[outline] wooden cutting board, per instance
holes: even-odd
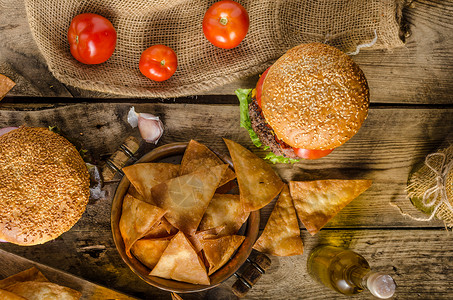
[[[32,261],[19,256],[0,249],[0,280],[30,268],[34,266],[40,270],[47,278],[51,282],[64,286],[69,287],[82,293],[81,299],[99,300],[114,299],[122,300],[137,299],[112,290],[98,285],[64,272]]]

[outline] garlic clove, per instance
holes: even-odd
[[[138,126],[141,136],[145,141],[149,143],[153,143],[157,144],[158,141],[162,135],[164,130],[163,125],[158,116],[153,115],[148,113],[137,113],[132,106],[129,112],[127,118],[128,123],[134,128]]]
[[[163,134],[164,128],[163,130],[163,125],[159,117],[149,114],[140,113],[138,120],[138,126],[140,133],[142,137],[146,142],[151,143],[157,144],[157,143]]]
[[[128,113],[127,118],[128,123],[134,128],[138,126],[138,121],[139,113],[138,115],[135,111],[135,107],[134,109],[133,105]]]

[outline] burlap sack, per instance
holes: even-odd
[[[428,221],[434,217],[444,221],[446,227],[453,227],[453,144],[427,156],[424,163],[409,175],[407,189],[408,195],[413,205],[425,213],[430,214],[430,218],[421,218],[410,215],[413,219],[423,221]]]
[[[237,79],[262,72],[288,49],[301,43],[318,41],[334,45],[346,52],[354,52],[358,45],[369,43],[378,35],[373,48],[391,48],[404,45],[400,38],[400,19],[403,0],[256,0],[238,0],[247,10],[250,16],[250,26],[248,34],[240,46],[229,50],[216,48],[207,41],[202,31],[202,20],[205,13],[214,0],[80,0],[25,0],[27,14],[32,33],[54,76],[63,83],[84,89],[140,97],[175,97],[199,94]],[[84,65],[76,61],[70,54],[67,39],[67,30],[73,17],[84,12],[98,13],[109,19],[117,30],[118,38],[115,52],[107,62],[99,65]],[[138,67],[141,52],[154,44],[164,44],[174,49],[178,57],[178,70],[172,78],[162,83],[153,82],[140,74]]]

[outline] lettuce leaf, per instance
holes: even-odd
[[[237,89],[235,92],[239,100],[240,104],[240,127],[245,128],[249,133],[249,135],[254,145],[259,148],[263,146],[257,135],[253,130],[250,119],[248,107],[252,100],[252,89]],[[265,158],[274,164],[279,163],[289,163],[293,164],[300,161],[298,160],[275,155],[273,152],[269,152]],[[268,150],[269,148],[268,146],[264,146],[263,150]]]
[[[249,133],[249,135],[254,145],[258,148],[262,146],[262,144],[257,135],[253,130],[252,127],[250,119],[248,110],[248,106],[251,102],[252,101],[251,96],[252,89],[237,89],[235,92],[239,100],[240,104],[240,125],[241,127],[246,129]]]
[[[281,156],[278,156],[272,152],[269,152],[266,156],[265,158],[274,164],[279,163],[289,163],[293,164],[300,161],[301,160],[289,158]]]

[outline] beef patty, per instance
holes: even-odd
[[[276,155],[294,159],[301,159],[295,153],[293,149],[288,145],[282,141],[278,142],[273,131],[267,123],[262,113],[261,109],[258,105],[255,99],[249,104],[249,114],[251,122],[252,127],[254,131],[258,136],[260,140],[264,145],[269,147],[272,152]]]

